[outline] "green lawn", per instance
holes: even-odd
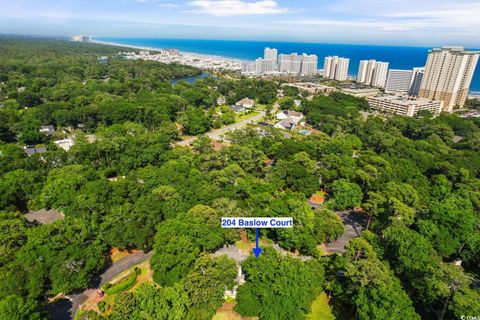
[[[241,115],[237,115],[237,121],[241,121],[247,119],[248,119],[259,114],[259,112],[253,111],[252,112],[240,114]]]
[[[335,320],[335,318],[330,307],[328,303],[328,298],[326,294],[327,293],[322,292],[314,301],[312,304],[311,308],[311,312],[308,314],[307,319],[310,320]]]

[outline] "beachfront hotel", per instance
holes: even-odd
[[[324,64],[323,77],[329,79],[341,81],[347,80],[349,64],[350,59],[336,56],[329,56],[324,58]]]
[[[467,98],[469,89],[477,63],[479,58],[480,52],[474,51],[468,51],[461,47],[444,47],[430,50],[428,55],[427,62],[424,73],[419,92],[419,96],[430,99],[444,101],[444,111],[449,112],[463,107]]]

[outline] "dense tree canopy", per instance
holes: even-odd
[[[117,296],[110,319],[210,319],[223,301],[224,288],[233,289],[238,265],[226,257],[211,256],[217,249],[245,238],[245,232],[220,229],[220,217],[293,217],[293,229],[266,229],[261,232],[262,239],[277,244],[286,256],[266,247],[259,259],[251,257],[242,263],[247,282],[238,289],[236,310],[244,316],[258,316],[264,319],[304,319],[314,298],[324,289],[331,298],[335,314],[354,319],[451,319],[478,314],[480,263],[480,121],[446,113],[436,117],[424,113],[415,118],[359,115],[369,107],[365,100],[338,93],[316,95],[297,108],[316,131],[306,136],[256,125],[230,133],[221,151],[215,151],[206,135],[201,137],[190,148],[174,146],[183,134],[197,135],[234,120],[230,111],[216,107],[216,98],[222,94],[230,104],[247,97],[271,109],[282,80],[208,78],[192,83],[170,81],[201,72],[190,67],[124,59],[114,47],[46,39],[0,37],[0,319],[40,319],[46,315],[47,298],[60,293],[70,294],[85,289],[111,263],[109,252],[111,248],[155,250],[150,262],[155,282]],[[346,253],[321,258],[318,245],[337,239],[345,230],[338,211],[349,213],[355,208],[368,222],[368,230],[348,244]],[[29,222],[22,216],[28,211],[45,208],[61,211],[65,218],[45,226]],[[287,98],[281,101],[286,108],[303,93],[283,85]],[[313,209],[307,200],[319,191],[325,192],[325,205]],[[68,151],[58,148],[54,141],[72,136],[76,144]],[[28,156],[23,147],[28,145],[47,151]],[[39,132],[40,126],[53,125],[56,133],[49,135]],[[254,230],[247,230],[246,238],[254,239]],[[464,138],[459,142],[451,138],[456,135]]]

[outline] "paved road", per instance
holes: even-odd
[[[212,130],[204,134],[214,140],[222,139],[221,135],[225,134],[225,133],[246,127],[249,123],[256,122],[262,119],[265,115],[265,111],[256,111],[260,113],[253,116],[235,123],[230,125],[225,126],[221,128]],[[176,143],[176,145],[183,146],[188,146],[198,138],[196,137],[191,137]]]
[[[100,287],[107,283],[111,281],[116,276],[122,272],[128,269],[149,259],[153,255],[153,251],[146,253],[142,251],[135,253],[120,260],[116,262],[103,273],[100,277]]]
[[[223,138],[220,136],[225,134],[225,133],[246,127],[248,124],[260,121],[266,114],[266,112],[262,110],[256,110],[259,114],[240,121],[236,123],[217,129],[212,130],[204,134],[212,139],[217,140]],[[189,146],[192,142],[196,140],[197,137],[191,137],[178,142],[177,141],[176,145],[181,146]],[[271,114],[276,114],[280,106],[278,102],[275,102],[272,109]]]
[[[112,264],[105,272],[100,275],[99,284],[94,286],[96,288],[90,288],[82,292],[82,293],[66,296],[66,299],[62,299],[51,308],[50,311],[51,319],[56,320],[69,320],[73,319],[80,305],[86,300],[88,291],[94,290],[111,281],[116,276],[126,270],[149,259],[153,255],[153,251],[146,253],[139,251]]]

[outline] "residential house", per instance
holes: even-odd
[[[312,195],[308,200],[308,202],[313,209],[317,209],[322,208],[325,201],[325,197],[326,193],[323,191],[319,191]]]
[[[54,141],[55,144],[64,150],[67,151],[74,145],[74,141],[72,139],[68,138],[66,139]]]
[[[244,98],[236,103],[236,106],[240,106],[245,108],[246,109],[251,109],[255,107],[255,101],[252,99],[248,98]]]
[[[46,126],[41,126],[39,132],[44,133],[49,136],[52,136],[55,132],[54,126],[52,125],[48,125]]]
[[[274,127],[280,129],[287,130],[291,131],[291,130],[295,129],[296,124],[291,118],[287,118],[277,123]]]
[[[304,117],[304,115],[300,112],[293,111],[289,110],[283,110],[276,115],[276,117],[278,120],[282,120],[291,119],[295,124],[296,126]]]
[[[245,111],[245,107],[236,105],[231,105],[233,106],[230,106],[232,110],[236,113],[241,113]]]
[[[47,151],[46,147],[42,147],[28,146],[24,146],[23,148],[25,153],[30,157],[31,156],[38,153],[38,154],[42,153],[47,152]]]

